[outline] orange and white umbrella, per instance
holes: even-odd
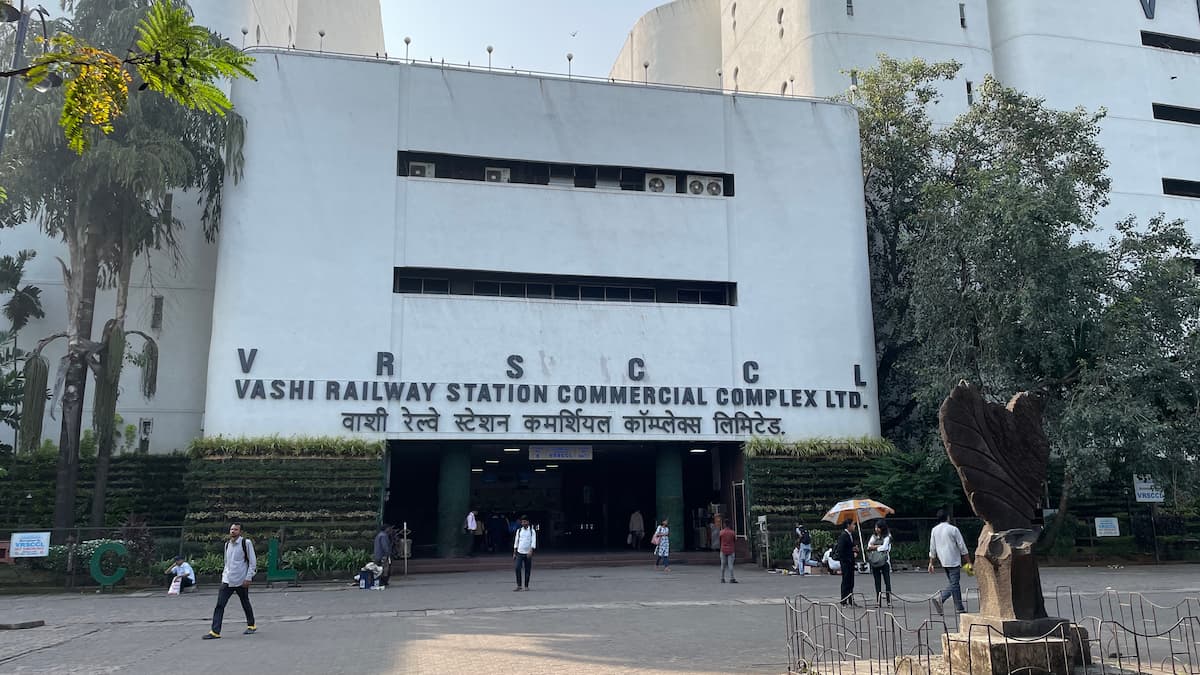
[[[840,524],[853,520],[859,523],[866,521],[883,518],[888,515],[894,514],[894,509],[880,502],[870,499],[853,499],[838,502],[823,516],[822,520],[835,524]]]
[[[880,502],[869,499],[853,499],[838,502],[823,516],[822,520],[835,524],[842,524],[853,520],[859,525],[860,548],[865,560],[866,552],[861,527],[862,522],[883,518],[888,515],[895,513],[894,509]]]

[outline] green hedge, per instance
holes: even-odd
[[[197,440],[189,449],[190,461],[185,482],[189,548],[215,545],[225,533],[226,524],[234,520],[243,522],[247,532],[260,542],[272,537],[280,538],[288,549],[304,546],[332,546],[361,547],[373,537],[378,517],[382,479],[383,443],[341,439],[299,437],[290,439],[272,438],[227,439],[216,437]]]
[[[187,506],[187,497],[183,488],[189,458],[181,454],[163,455],[137,455],[117,455],[111,459],[107,496],[106,526],[117,526],[131,514],[143,515],[151,526],[166,526],[183,524]],[[57,457],[46,452],[18,457],[14,464],[11,455],[2,460],[10,470],[10,476],[0,481],[0,530],[10,530],[24,527],[50,527],[53,521]],[[95,458],[81,457],[76,503],[76,524],[85,525],[89,522],[94,476]]]
[[[786,550],[788,558],[779,562],[779,566],[790,565],[790,552],[794,544],[793,527],[796,522],[804,522],[814,534],[814,554],[819,556],[823,550],[816,546],[817,540],[826,541],[825,530],[829,530],[831,539],[833,526],[819,520],[835,502],[856,497],[866,468],[861,459],[893,452],[893,447],[886,439],[870,438],[834,439],[820,438],[797,441],[781,441],[776,439],[754,437],[744,445],[745,471],[751,524],[756,523],[758,516],[766,516],[768,530],[772,539],[773,563],[778,554]]]
[[[189,455],[195,458],[233,458],[264,457],[341,458],[352,457],[377,459],[383,456],[386,446],[385,441],[372,441],[331,437],[309,437],[303,436],[287,437],[273,436],[265,437],[231,438],[219,436],[195,439],[189,446]]]

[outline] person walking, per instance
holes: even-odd
[[[857,525],[856,521],[850,520],[846,524],[836,543],[834,556],[841,565],[840,605],[854,605],[853,597],[855,578],[855,560],[857,548],[854,535]]]
[[[725,523],[718,536],[720,549],[721,583],[726,583],[725,574],[727,568],[729,575],[729,583],[738,583],[734,575],[735,548],[736,540],[736,532],[730,527],[728,523]]]
[[[256,624],[248,593],[251,580],[255,574],[257,562],[252,541],[242,536],[242,525],[235,522],[230,525],[229,534],[224,546],[224,565],[221,584],[210,630],[202,639],[220,639],[224,609],[231,595],[237,594],[246,617],[247,628],[242,633],[250,636],[256,633]]]
[[[670,572],[670,562],[669,558],[670,546],[668,519],[664,518],[656,529],[651,542],[655,547],[655,554],[656,558],[655,567],[657,571],[660,563],[661,563],[665,572]]]
[[[800,561],[798,573],[803,576],[811,573],[808,570],[808,561],[811,560],[812,550],[812,542],[811,535],[807,528],[801,523],[797,523],[796,530],[799,552],[799,557]]]
[[[515,533],[513,553],[514,559],[514,569],[516,577],[516,587],[514,591],[522,591],[522,569],[524,581],[524,590],[528,591],[531,572],[532,558],[537,545],[536,531],[531,527],[527,516],[522,515],[520,519],[520,526]]]
[[[874,531],[867,544],[867,557],[874,580],[877,606],[883,607],[885,598],[887,606],[891,607],[891,597],[892,591],[890,569],[890,554],[892,539],[889,529],[885,521],[881,520],[875,524]],[[886,589],[886,598],[881,592],[881,579]]]
[[[934,604],[935,611],[941,616],[944,612],[943,605],[947,598],[954,597],[956,611],[963,614],[966,610],[963,604],[960,586],[961,565],[969,561],[967,548],[959,529],[948,521],[948,515],[944,509],[938,509],[937,516],[938,523],[931,532],[929,555],[928,573],[933,574],[935,560],[941,563],[949,583],[939,594]]]
[[[640,544],[644,537],[645,529],[643,516],[640,510],[635,510],[630,517],[628,530],[631,540],[632,548],[636,550],[640,548]]]
[[[383,589],[387,588],[389,579],[392,559],[392,544],[391,537],[393,530],[391,526],[383,524],[374,539],[373,546],[373,560],[382,570],[378,579],[377,587]]]

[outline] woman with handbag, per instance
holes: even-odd
[[[664,518],[656,529],[655,533],[652,537],[651,542],[655,547],[655,551],[656,561],[655,563],[656,571],[661,561],[666,572],[670,572],[669,552],[670,546],[668,520]]]
[[[876,524],[867,546],[867,557],[874,580],[877,602],[877,606],[883,606],[885,596],[883,595],[881,587],[881,577],[886,589],[886,605],[891,608],[891,596],[892,592],[890,572],[890,552],[892,540],[886,521],[880,520]]]

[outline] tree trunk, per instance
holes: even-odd
[[[1071,474],[1069,468],[1069,462],[1065,462],[1063,470],[1063,478],[1057,512],[1052,523],[1045,533],[1041,540],[1047,548],[1055,542],[1065,522],[1067,512],[1071,482]]]
[[[101,350],[100,376],[96,378],[96,389],[106,388],[105,396],[111,397],[109,406],[95,405],[93,416],[104,415],[109,419],[94,419],[94,427],[97,432],[97,451],[91,511],[91,526],[97,528],[103,527],[105,519],[107,482],[114,443],[113,419],[118,396],[120,375],[123,367],[124,345],[124,321],[126,317],[133,255],[127,232],[123,229],[121,238],[120,261],[118,276],[115,318],[103,338],[104,346]],[[110,353],[110,344],[115,341],[119,346],[119,353]]]
[[[67,285],[70,321],[67,354],[67,362],[62,399],[63,416],[56,476],[56,491],[54,524],[57,539],[65,537],[65,530],[74,526],[74,517],[79,465],[79,446],[82,423],[83,403],[88,371],[87,363],[94,313],[98,271],[98,246],[88,231],[88,217],[83,207],[77,207],[73,226],[67,235],[71,269]]]

